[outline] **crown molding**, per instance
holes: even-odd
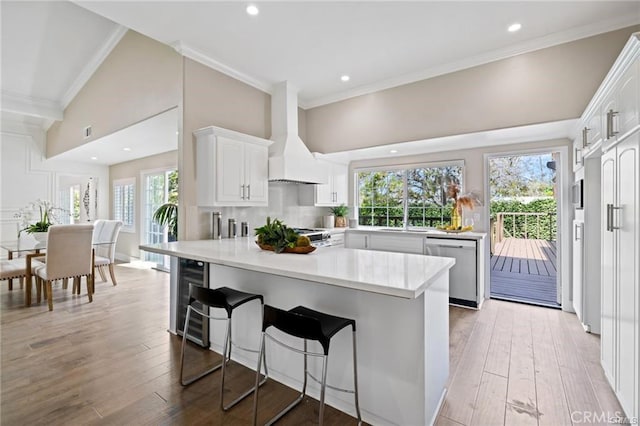
[[[1,91],[1,110],[7,112],[29,116],[57,120],[63,120],[63,109],[61,105],[54,101],[47,99],[37,98],[9,92]]]
[[[256,78],[250,76],[218,61],[210,57],[198,50],[181,41],[177,41],[170,44],[178,53],[186,57],[202,64],[240,81],[264,92],[271,94],[273,89],[273,85],[266,81]]]
[[[80,91],[119,42],[129,29],[121,25],[118,25],[107,38],[100,48],[95,53],[88,63],[84,67],[61,98],[61,104],[64,110]]]
[[[640,24],[640,17],[631,15],[602,22],[595,23],[540,37],[502,49],[495,50],[456,61],[381,81],[372,84],[359,86],[350,90],[310,99],[301,100],[300,104],[305,109],[317,107],[336,102],[419,81],[508,58],[518,55],[570,42],[635,25]]]

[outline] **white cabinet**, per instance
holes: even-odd
[[[369,242],[370,236],[368,233],[352,232],[346,232],[345,239],[345,248],[362,249],[369,249]]]
[[[628,417],[635,417],[639,416],[640,334],[640,278],[638,272],[640,248],[640,132],[636,131],[605,153],[602,158],[602,267],[602,315],[601,354],[604,371]]]
[[[416,235],[398,235],[391,232],[378,232],[371,235],[370,240],[369,249],[373,250],[397,252],[417,254],[424,254],[424,242],[423,237]]]
[[[604,118],[604,130],[605,148],[615,144],[617,139],[623,138],[639,124],[638,88],[638,60],[633,65],[628,68],[622,75],[610,94],[605,99],[602,105],[602,111]]]
[[[348,165],[318,159],[318,164],[322,166],[326,171],[327,175],[327,184],[308,185],[301,185],[299,188],[299,204],[304,205],[326,206],[330,207],[348,203]]]
[[[272,142],[263,139],[216,127],[208,127],[194,132],[197,138],[196,172],[197,190],[197,201],[199,206],[207,207],[216,206],[266,206],[268,202],[268,147]]]

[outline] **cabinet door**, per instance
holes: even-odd
[[[337,205],[344,204],[348,204],[348,166],[340,164],[335,164],[332,169],[333,171],[332,176],[333,190],[335,194],[335,201]]]
[[[244,181],[246,193],[245,199],[249,205],[266,205],[268,202],[268,147],[250,144],[245,144],[245,166]]]
[[[618,228],[615,232],[617,236],[617,258],[616,267],[618,307],[617,311],[618,327],[618,352],[617,385],[619,401],[628,416],[638,415],[638,376],[639,372],[638,361],[638,303],[639,291],[638,256],[640,211],[638,198],[640,173],[639,160],[639,145],[640,135],[637,131],[636,134],[618,145],[617,154],[618,199],[614,216],[614,226]]]
[[[348,232],[345,236],[345,248],[362,249],[369,249],[369,234]]]
[[[219,136],[217,139],[216,154],[217,159],[215,176],[216,178],[216,200],[218,203],[231,202],[238,203],[243,201],[244,169],[244,143],[228,139]]]
[[[369,248],[373,250],[418,254],[423,254],[424,250],[424,241],[423,237],[415,235],[394,235],[392,231],[388,233],[378,233],[372,234]]]
[[[633,129],[639,123],[638,98],[638,62],[631,67],[627,71],[622,77],[617,90],[618,109],[618,113],[614,120],[614,128],[618,133],[618,135],[622,135]]]
[[[318,184],[315,189],[316,193],[315,198],[315,204],[322,206],[331,206],[335,205],[334,199],[334,195],[332,185],[332,178],[333,177],[329,176],[329,184]]]
[[[601,360],[604,371],[611,385],[615,388],[615,372],[614,367],[616,350],[615,321],[616,314],[615,303],[615,272],[614,267],[615,257],[614,234],[609,228],[608,220],[611,210],[608,206],[615,205],[615,180],[616,176],[615,169],[615,148],[606,153],[602,157],[601,185],[602,205],[601,215],[602,219],[602,235],[601,300]]]
[[[603,124],[605,120],[606,112],[601,108],[596,110],[592,116],[587,120],[586,147],[590,147],[599,142],[603,137]]]
[[[584,257],[583,252],[583,239],[582,235],[583,231],[583,222],[579,221],[573,221],[573,292],[573,305],[579,319],[584,322],[583,315],[583,261]]]

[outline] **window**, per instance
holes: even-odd
[[[128,178],[130,179],[115,180],[113,183],[113,216],[115,220],[119,220],[123,222],[122,231],[127,232],[135,232],[135,217],[134,213],[135,197],[135,178]]]
[[[408,168],[397,168],[361,170],[357,172],[357,183],[358,193],[357,206],[360,225],[392,227],[402,227],[405,223],[411,227],[433,227],[449,222],[454,201],[448,197],[447,190],[450,184],[461,185],[463,178],[463,162],[459,161],[454,163],[426,165]]]

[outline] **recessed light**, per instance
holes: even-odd
[[[399,153],[398,152],[398,150],[393,149],[389,151],[391,154]]]
[[[255,16],[259,14],[259,10],[257,6],[252,4],[246,7],[246,13],[252,16]]]
[[[97,157],[94,156],[89,158],[91,158],[91,160],[97,160]]]
[[[350,76],[347,75],[343,75],[340,77],[341,81],[346,82],[350,80]]]
[[[523,26],[519,23],[514,23],[508,27],[508,31],[511,32],[515,32],[519,31],[522,27]]]
[[[123,152],[124,151],[128,152],[131,151],[131,148],[127,147],[123,148]]]

